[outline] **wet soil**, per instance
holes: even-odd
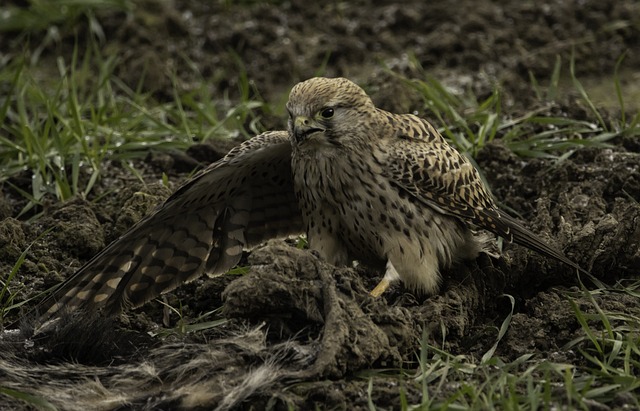
[[[441,293],[431,297],[415,296],[397,284],[379,300],[367,296],[382,274],[362,267],[332,267],[292,242],[274,240],[245,255],[242,265],[250,267],[247,274],[198,279],[163,297],[166,304],[180,308],[180,317],[157,301],[112,320],[89,316],[64,318],[57,330],[24,343],[16,333],[4,336],[0,385],[39,395],[66,409],[229,409],[234,408],[367,409],[368,368],[415,370],[420,346],[425,339],[454,353],[480,357],[494,343],[499,325],[511,307],[503,293],[515,297],[513,324],[495,352],[509,362],[527,353],[570,363],[575,359],[561,348],[582,331],[565,296],[570,292],[580,301],[578,277],[569,269],[515,245],[505,244],[502,259],[485,256],[447,271]],[[209,83],[213,99],[226,95],[238,99],[239,71],[245,70],[255,96],[280,105],[293,83],[316,74],[348,76],[366,87],[378,105],[394,112],[423,111],[419,99],[386,70],[412,77],[426,72],[457,88],[471,88],[480,96],[488,94],[496,83],[504,92],[504,109],[515,116],[539,104],[528,75],[549,80],[557,55],[567,62],[573,52],[578,75],[610,77],[617,58],[627,50],[626,67],[640,67],[640,4],[634,1],[535,2],[441,1],[308,3],[301,1],[228,5],[223,2],[172,1],[139,3],[131,13],[103,11],[95,15],[104,30],[103,51],[120,57],[116,75],[135,87],[144,71],[143,90],[161,98],[172,98],[171,74],[176,74],[184,90]],[[519,158],[498,142],[487,145],[476,160],[500,203],[603,282],[610,283],[640,275],[640,143],[618,137],[608,149],[583,149],[562,161]],[[18,300],[32,297],[65,278],[170,195],[171,190],[158,183],[164,171],[175,188],[196,165],[216,161],[229,147],[228,141],[196,145],[182,155],[155,153],[136,163],[146,183],[141,183],[119,162],[110,162],[90,198],[48,203],[37,220],[17,216],[26,201],[7,183],[0,194],[0,272],[7,274],[26,248],[26,258],[15,278]],[[75,39],[90,35],[90,26],[83,20],[61,31],[61,39],[45,47],[39,59],[45,63],[71,54]],[[397,409],[401,393],[396,382],[376,375],[372,401],[381,409]],[[584,105],[571,94],[561,97],[554,110],[567,117],[590,119]],[[181,332],[180,324],[222,307],[209,317],[224,320],[219,326],[193,333]],[[601,303],[638,315],[638,303],[622,295]],[[25,37],[11,32],[0,40],[3,49],[21,53]],[[283,116],[265,112],[261,123],[268,128],[284,128]],[[29,192],[30,175],[11,176],[10,183]],[[409,385],[404,389],[409,403],[420,402],[421,391]],[[34,33],[29,41],[33,48],[45,34]],[[622,81],[639,81],[637,70]],[[7,402],[0,409],[18,407],[21,403]],[[3,324],[17,320],[14,313]],[[607,118],[619,115],[605,110]]]

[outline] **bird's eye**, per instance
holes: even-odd
[[[320,113],[323,118],[327,119],[333,117],[334,113],[334,109],[332,108],[324,108]]]

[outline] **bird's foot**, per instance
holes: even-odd
[[[390,260],[388,260],[386,264],[386,269],[385,274],[383,278],[369,294],[373,297],[376,298],[380,296],[385,292],[392,282],[398,280],[400,277]]]

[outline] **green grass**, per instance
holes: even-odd
[[[20,293],[21,289],[26,288],[25,284],[15,281],[14,280],[17,273],[21,266],[22,266],[33,243],[31,243],[20,255],[10,271],[7,275],[0,278],[0,325],[4,325],[4,320],[8,313],[26,303],[28,301],[23,301],[17,304],[14,304],[15,299]]]
[[[168,304],[167,302],[161,299],[156,300],[165,307],[164,317],[165,327],[169,327],[171,313],[177,317],[176,325],[169,328],[161,328],[156,331],[148,333],[155,338],[157,336],[163,339],[173,335],[183,338],[189,333],[199,332],[209,330],[223,325],[227,323],[228,319],[221,317],[221,307],[217,308],[213,310],[199,315],[197,318],[189,320],[184,317],[181,303],[177,308]]]
[[[52,29],[58,31],[57,25],[63,25],[62,30],[72,27],[82,19],[86,19],[93,32],[97,34],[102,34],[100,26],[93,14],[102,10],[108,10],[128,12],[134,8],[134,0],[28,0],[24,6],[17,6],[9,5],[3,6],[0,15],[0,32],[19,32],[25,35]]]
[[[32,246],[42,240],[48,234],[52,231],[52,228],[45,230],[24,249],[13,265],[10,272],[5,276],[0,277],[0,326],[5,325],[5,319],[11,311],[16,311],[25,305],[29,304],[34,299],[38,300],[42,296],[48,294],[50,290],[44,291],[35,297],[17,302],[16,299],[27,286],[27,285],[16,280],[16,275],[24,263]]]
[[[55,411],[59,409],[43,398],[36,396],[17,390],[5,387],[0,386],[0,393],[13,399],[22,401],[27,404],[31,406],[35,409],[49,411]]]
[[[586,147],[610,148],[609,142],[616,137],[640,137],[640,114],[636,114],[628,118],[624,112],[625,106],[618,73],[623,57],[618,60],[613,76],[613,80],[621,111],[620,119],[606,122],[575,74],[575,61],[570,59],[570,77],[575,91],[589,110],[595,121],[552,115],[554,108],[562,108],[556,100],[559,96],[558,87],[562,64],[560,58],[557,59],[548,86],[544,88],[540,86],[535,78],[531,76],[532,85],[539,100],[538,107],[515,116],[503,113],[500,88],[496,86],[490,96],[482,100],[469,91],[458,93],[446,86],[420,68],[418,63],[414,62],[420,73],[419,78],[408,79],[398,76],[406,84],[417,91],[422,98],[425,110],[429,118],[437,120],[439,131],[459,149],[474,158],[483,147],[490,142],[498,139],[513,152],[524,157],[565,158],[571,155],[575,150]]]
[[[574,310],[575,318],[580,327],[576,333],[576,337],[561,348],[561,353],[570,353],[571,362],[555,362],[534,353],[525,354],[509,362],[492,354],[479,359],[469,355],[454,355],[423,340],[416,372],[368,372],[363,374],[369,379],[369,409],[376,410],[375,399],[376,386],[392,382],[401,387],[398,396],[402,410],[427,410],[436,409],[459,410],[479,410],[502,409],[506,410],[571,409],[585,409],[615,407],[616,401],[625,401],[632,410],[639,407],[640,381],[637,377],[640,367],[640,310],[637,306],[624,312],[605,310],[596,303],[621,294],[636,298],[640,296],[640,280],[629,283],[589,290],[585,289],[565,293],[565,297]],[[408,400],[409,392],[419,394],[421,400],[414,404]],[[497,345],[510,318],[506,318],[496,339]]]
[[[261,130],[257,110],[265,106],[263,102],[249,99],[249,81],[240,81],[241,101],[233,106],[225,96],[215,99],[203,79],[201,88],[185,91],[173,88],[173,100],[163,102],[141,92],[139,87],[131,89],[114,74],[117,58],[103,56],[95,38],[81,53],[77,46],[70,60],[58,57],[55,67],[43,68],[44,64],[35,64],[26,53],[13,58],[0,68],[0,87],[4,92],[0,101],[0,183],[7,182],[29,200],[21,214],[28,212],[48,198],[65,201],[76,196],[88,196],[101,174],[105,161],[121,160],[125,161],[146,156],[149,150],[184,150],[195,142],[212,138],[250,136]],[[12,184],[8,179],[23,172],[31,174],[31,190],[25,190]]]

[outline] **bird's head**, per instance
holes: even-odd
[[[345,78],[324,78],[319,77],[309,79],[294,86],[290,93],[289,100],[286,106],[289,114],[288,131],[293,144],[299,146],[310,144],[322,146],[341,146],[367,137],[362,133],[363,125],[372,125],[371,120],[376,109],[370,98],[361,87]]]

